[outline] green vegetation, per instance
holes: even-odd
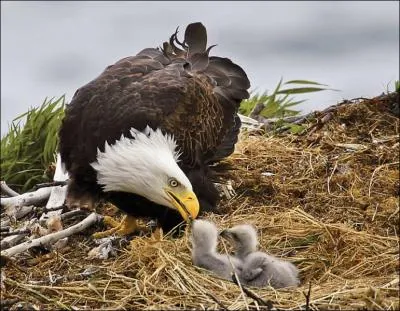
[[[244,115],[249,116],[256,104],[263,103],[264,107],[259,114],[261,116],[267,118],[281,118],[298,115],[301,111],[292,110],[293,107],[307,100],[296,100],[289,95],[298,94],[302,94],[328,90],[333,90],[325,87],[328,85],[321,84],[313,81],[303,80],[292,80],[282,83],[282,78],[275,88],[273,92],[269,95],[265,92],[261,94],[257,93],[253,93],[249,99],[243,101],[239,109],[239,112]],[[292,85],[302,85],[299,87],[289,87]]]
[[[395,84],[395,90],[396,92],[400,92],[400,81],[398,80],[396,80],[394,84]]]
[[[6,181],[11,187],[18,191],[25,192],[38,183],[50,181],[52,179],[45,174],[46,169],[55,161],[55,153],[58,142],[58,130],[64,115],[65,97],[63,96],[55,100],[53,99],[47,100],[47,98],[39,108],[32,108],[27,112],[14,119],[7,134],[1,140],[1,179]],[[25,119],[24,125],[20,124]]]
[[[326,87],[328,86],[317,82],[306,80],[291,80],[283,83],[282,77],[272,93],[269,95],[265,92],[261,94],[255,93],[247,100],[243,101],[239,109],[239,112],[244,115],[249,116],[257,104],[261,103],[264,107],[256,114],[267,119],[272,118],[278,118],[278,120],[275,124],[275,128],[279,128],[285,126],[289,127],[292,133],[299,133],[304,129],[302,126],[285,122],[283,118],[297,115],[301,112],[297,110],[293,110],[294,107],[307,100],[296,100],[291,95],[317,92],[327,90],[333,90]]]

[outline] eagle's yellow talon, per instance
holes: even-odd
[[[97,232],[92,235],[93,238],[96,239],[100,239],[111,235],[118,231],[118,228],[114,228],[101,232]]]
[[[113,218],[109,216],[104,216],[103,221],[104,224],[110,226],[114,228],[116,228],[120,226],[124,220],[125,216],[124,217],[121,223],[120,223]]]
[[[103,222],[107,225],[108,225],[114,228],[101,232],[97,232],[92,235],[93,238],[98,239],[106,237],[115,234],[122,236],[130,234],[140,230],[141,229],[137,222],[136,218],[133,217],[129,215],[125,215],[120,223],[111,217],[110,216],[106,216],[103,218]]]

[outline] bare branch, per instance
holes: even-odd
[[[49,208],[45,207],[44,207],[43,211],[44,213],[52,211],[60,210],[64,210],[62,209],[66,208],[66,204],[65,206],[64,204],[59,206]]]
[[[23,235],[14,235],[12,236],[8,236],[1,240],[1,243],[0,248],[3,250],[10,248],[17,244],[25,238],[25,236]]]
[[[223,310],[229,310],[217,297],[210,292],[205,293],[214,300],[222,309]]]
[[[5,181],[1,181],[1,192],[11,197],[14,197],[19,195],[19,193],[15,191],[8,186]]]
[[[12,232],[19,232],[19,234],[10,235],[3,238],[3,232],[2,234],[2,238],[0,246],[2,250],[4,250],[10,248],[19,243],[26,237],[26,234],[20,234],[26,230],[31,229],[29,228],[33,222],[38,219],[34,219],[29,221],[25,221],[22,226]]]
[[[75,209],[77,210],[74,210],[64,213],[60,215],[61,219],[62,220],[64,221],[65,220],[73,217],[78,215],[82,215],[86,213],[87,212],[79,209]]]
[[[242,123],[242,127],[244,128],[253,129],[258,129],[263,125],[260,122],[252,118],[239,114],[238,115]]]
[[[1,256],[5,256],[10,257],[30,249],[30,248],[39,246],[45,244],[53,244],[57,241],[64,238],[72,235],[76,233],[84,230],[95,223],[101,221],[102,216],[92,212],[89,216],[79,223],[68,228],[45,236],[29,241],[23,243],[3,251],[1,251]]]
[[[34,210],[36,208],[32,205],[28,205],[30,206],[10,206],[6,207],[5,216],[7,216],[10,221],[10,219],[14,221],[15,221],[21,218],[22,218]],[[1,223],[3,224],[1,225],[7,225],[5,224]],[[5,221],[7,220],[6,218]]]
[[[308,291],[307,293],[303,292],[304,297],[305,295],[306,301],[305,310],[308,311],[310,310],[310,306],[311,290],[311,282],[309,282],[309,286]]]
[[[35,185],[33,189],[36,190],[42,188],[50,187],[63,186],[67,185],[67,181],[54,181],[50,182],[42,183]]]
[[[333,115],[332,116],[332,112],[328,112],[311,127],[310,128],[307,134],[309,136],[315,132],[316,131],[322,128],[328,121],[332,119]]]
[[[263,102],[260,102],[256,104],[253,108],[249,115],[249,117],[254,119],[258,120],[259,115],[260,113],[264,108],[265,107]]]
[[[31,230],[27,229],[23,229],[25,230],[18,230],[7,232],[1,232],[1,237],[4,237],[16,235],[24,235],[31,234]]]
[[[1,198],[1,206],[6,206],[4,207],[11,206],[18,207],[32,205],[38,205],[42,203],[49,198],[52,188],[41,188],[36,191],[32,192],[28,192],[20,195],[9,198]]]

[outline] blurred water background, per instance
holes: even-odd
[[[388,83],[393,90],[394,81],[399,79],[399,1],[371,1],[249,2],[101,2],[67,1],[31,2],[1,1],[1,132],[3,136],[13,118],[26,111],[31,106],[39,106],[46,97],[58,97],[64,94],[69,101],[76,89],[93,79],[107,66],[126,56],[133,55],[145,47],[158,47],[180,26],[182,36],[187,23],[200,21],[207,27],[209,45],[218,44],[210,54],[228,57],[245,69],[251,81],[252,89],[258,91],[273,90],[279,80],[302,79],[314,80],[341,91],[326,91],[297,97],[310,99],[299,107],[304,113],[317,109],[322,109],[343,99],[374,96],[386,90]]]

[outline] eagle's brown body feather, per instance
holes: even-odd
[[[241,100],[248,97],[249,82],[244,71],[228,59],[216,57],[209,57],[205,48],[207,39],[205,29],[199,22],[188,26],[185,36],[185,43],[189,46],[182,50],[176,47],[176,35],[172,36],[170,43],[165,43],[163,51],[156,49],[146,49],[134,56],[127,57],[108,67],[95,79],[78,90],[66,110],[66,115],[60,131],[60,153],[72,180],[69,189],[69,196],[78,196],[90,191],[95,195],[104,195],[96,182],[96,173],[89,164],[96,160],[97,149],[104,150],[105,141],[112,144],[123,135],[130,137],[130,129],[134,128],[141,131],[148,125],[154,129],[159,128],[166,132],[173,134],[182,153],[179,165],[192,181],[194,191],[205,185],[210,188],[206,175],[206,164],[226,157],[232,152],[237,139],[240,123],[236,113]],[[196,194],[202,199],[198,190]]]

